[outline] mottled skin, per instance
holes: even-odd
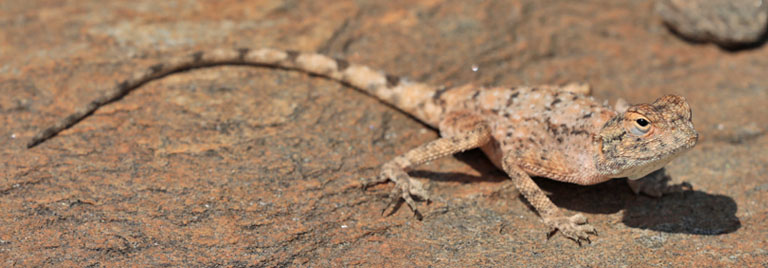
[[[479,147],[496,166],[505,171],[521,193],[535,208],[547,226],[578,242],[589,241],[589,233],[596,233],[582,214],[566,216],[530,178],[534,175],[582,185],[596,184],[614,178],[629,177],[632,190],[656,196],[689,188],[685,185],[668,185],[658,180],[664,172],[655,172],[650,180],[636,180],[660,169],[672,159],[695,145],[698,136],[691,122],[691,110],[684,98],[672,95],[662,97],[651,104],[625,105],[615,110],[598,103],[588,96],[590,88],[583,85],[485,88],[469,85],[447,88],[412,82],[363,66],[318,54],[268,49],[219,49],[207,52],[195,52],[135,73],[71,115],[43,130],[28,143],[29,148],[34,147],[88,116],[101,106],[117,100],[149,81],[188,69],[225,65],[253,65],[296,70],[323,76],[346,83],[396,107],[440,131],[441,138],[418,147],[384,164],[377,178],[364,182],[364,186],[393,180],[392,203],[403,199],[417,216],[421,217],[412,196],[425,200],[429,198],[419,181],[412,179],[406,172],[417,166],[438,158]]]

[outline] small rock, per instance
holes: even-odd
[[[662,18],[665,24],[678,34],[687,39],[699,42],[712,42],[725,47],[734,47],[750,45],[761,41],[766,29],[768,18],[768,9],[763,0],[659,0],[656,4],[656,11]]]

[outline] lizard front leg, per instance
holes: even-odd
[[[420,220],[421,216],[412,197],[415,196],[423,200],[429,200],[429,196],[422,186],[420,182],[410,177],[407,172],[414,167],[442,157],[482,146],[489,142],[491,137],[488,125],[478,116],[470,112],[454,112],[447,115],[440,124],[440,130],[445,136],[420,146],[384,164],[378,177],[363,183],[363,187],[392,180],[396,185],[390,194],[390,200],[383,212],[402,198]]]
[[[536,210],[546,225],[550,228],[552,233],[558,230],[567,237],[575,241],[581,245],[582,240],[589,242],[589,234],[596,234],[595,228],[587,223],[587,218],[580,213],[570,216],[565,216],[559,208],[555,206],[540,188],[533,181],[530,176],[517,165],[517,161],[513,155],[506,155],[502,161],[502,165],[504,170],[512,180],[515,186],[526,199]]]

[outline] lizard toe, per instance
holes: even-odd
[[[689,191],[693,191],[693,188],[691,184],[687,182],[683,182],[679,184],[677,184],[669,185],[664,188],[661,190],[662,194],[666,194],[679,193]]]
[[[389,178],[381,176],[374,176],[376,177],[368,178],[362,178],[361,181],[361,189],[363,190],[367,190],[367,188],[375,185],[387,182]]]
[[[551,227],[549,228],[555,229],[568,238],[575,241],[580,245],[583,240],[591,244],[591,241],[588,235],[597,233],[595,228],[591,225],[587,223],[587,218],[580,213],[570,216],[560,216],[550,217],[549,219],[545,219],[545,223]]]
[[[408,192],[402,192],[402,198],[408,205],[418,220],[422,220],[422,216],[420,212],[419,212],[414,200]]]
[[[429,200],[429,196],[428,192],[424,189],[422,183],[419,181],[409,177],[405,178],[408,182],[408,192],[410,195],[415,196],[422,200],[427,201]]]
[[[390,193],[388,203],[382,211],[383,214],[389,207],[393,207],[393,213],[396,208],[393,204],[403,201],[407,204],[419,221],[423,218],[417,207],[414,197],[425,201],[429,201],[429,196],[427,192],[423,187],[421,182],[410,177],[403,169],[391,164],[385,164],[382,169],[378,180],[385,181],[389,180],[394,182],[395,186]]]

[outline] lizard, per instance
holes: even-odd
[[[592,185],[616,178],[627,177],[631,188],[635,193],[643,192],[655,196],[691,188],[688,184],[668,185],[644,184],[641,178],[655,174],[667,163],[696,144],[698,136],[692,122],[692,111],[685,98],[675,95],[663,96],[651,103],[624,106],[616,110],[591,98],[589,86],[576,84],[504,87],[480,87],[470,84],[451,87],[435,86],[412,81],[365,66],[320,54],[266,48],[258,49],[239,48],[202,51],[182,55],[135,73],[71,114],[39,132],[26,146],[32,148],[79,122],[101,107],[117,100],[150,81],[191,69],[227,65],[241,65],[276,68],[303,72],[338,81],[377,98],[439,131],[439,138],[408,151],[381,165],[378,176],[362,181],[362,188],[379,183],[394,182],[389,202],[382,212],[396,202],[405,202],[421,221],[421,216],[414,199],[428,201],[430,197],[421,182],[409,176],[408,171],[430,161],[479,147],[495,166],[504,171],[520,193],[533,207],[552,235],[557,231],[580,244],[584,241],[591,242],[590,235],[597,235],[596,230],[580,212],[570,216],[555,205],[531,178],[536,176],[579,185]]]

